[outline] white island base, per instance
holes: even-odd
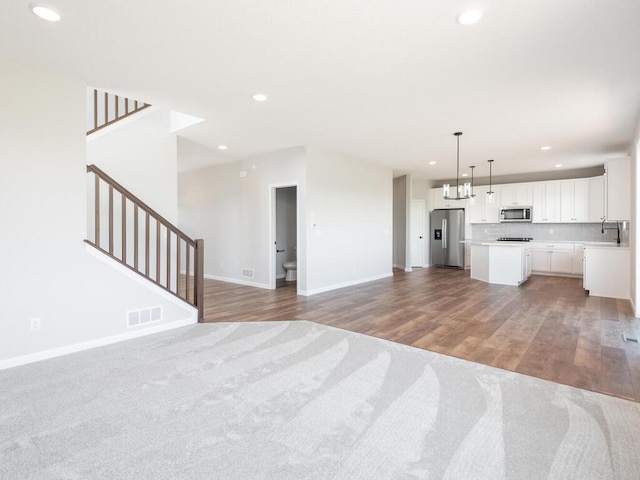
[[[530,252],[528,247],[521,244],[505,243],[480,243],[478,244],[471,244],[471,278],[494,284],[518,286],[528,279],[531,271]]]

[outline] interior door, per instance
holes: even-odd
[[[410,219],[410,236],[411,240],[410,244],[411,252],[411,266],[416,266],[421,267],[425,264],[424,259],[424,255],[425,241],[424,237],[425,211],[425,204],[424,200],[411,200]]]

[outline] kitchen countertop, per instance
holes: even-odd
[[[592,244],[586,243],[583,245],[587,248],[594,249],[592,248],[600,249],[604,249],[617,248],[623,250],[628,250],[630,249],[629,245],[623,244],[610,243],[602,244]]]
[[[535,239],[530,242],[512,242],[492,240],[483,240],[467,239],[460,242],[471,245],[475,244],[482,245],[523,245],[527,245],[543,243],[564,244],[578,244],[590,247],[613,248],[629,248],[629,244],[618,244],[614,242],[599,242],[579,241],[557,240],[541,240]]]

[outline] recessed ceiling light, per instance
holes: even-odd
[[[438,162],[435,161],[431,161],[427,163],[430,165],[434,165]]]
[[[457,18],[458,22],[463,25],[470,25],[474,24],[478,22],[482,16],[481,12],[477,10],[472,10],[461,13]]]
[[[564,165],[562,164],[557,164],[556,163],[555,168],[560,168]]]
[[[541,150],[546,151],[546,150],[550,150],[551,148],[551,146],[545,146],[541,147]]]
[[[264,94],[262,94],[258,93],[260,94],[255,94],[253,95],[253,99],[258,102],[263,102],[267,100],[267,96]]]
[[[31,3],[29,6],[30,10],[36,15],[41,18],[48,21],[55,22],[60,21],[61,15],[53,8],[47,5],[39,4],[35,3]]]
[[[468,175],[467,173],[464,173],[460,176],[465,177],[469,176]]]
[[[219,145],[218,148],[220,150],[227,150],[228,146],[227,148],[227,145]]]

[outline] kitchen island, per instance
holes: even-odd
[[[531,272],[531,259],[529,245],[522,243],[494,242],[467,242],[471,249],[471,278],[494,284],[518,286],[528,279]]]

